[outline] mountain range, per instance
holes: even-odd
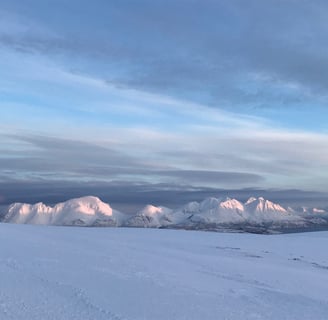
[[[328,226],[328,212],[323,209],[302,207],[298,208],[284,207],[280,204],[274,203],[261,197],[257,198],[251,197],[244,203],[235,199],[227,198],[223,199],[211,197],[199,202],[190,202],[179,208],[173,209],[160,206],[147,205],[141,210],[131,215],[112,209],[110,205],[93,196],[87,196],[66,201],[52,206],[48,206],[42,203],[31,204],[21,203],[15,203],[8,206],[0,216],[0,222],[8,223],[68,226],[90,226],[158,228],[169,228],[215,230],[226,230],[224,229],[260,232],[267,230],[281,230],[285,229],[319,227]]]

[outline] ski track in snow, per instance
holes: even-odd
[[[229,319],[326,320],[328,312],[328,254],[326,248],[328,232],[320,232],[278,235],[264,235],[217,233],[193,231],[119,228],[79,228],[0,224],[0,320],[54,319],[59,320],[96,320],[198,319]]]

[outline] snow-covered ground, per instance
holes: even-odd
[[[228,233],[219,233],[173,230],[121,228],[83,228],[0,224],[0,319],[84,320],[139,319],[159,320],[226,319],[289,319],[327,320],[328,315],[328,232],[321,232],[275,235],[263,235]]]

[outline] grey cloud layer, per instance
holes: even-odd
[[[0,203],[10,203],[15,201],[30,202],[44,201],[52,203],[88,194],[98,195],[108,201],[127,210],[132,210],[148,202],[160,205],[176,206],[188,201],[199,200],[208,196],[233,196],[244,199],[252,195],[265,196],[283,203],[290,204],[318,205],[325,204],[326,193],[291,190],[286,191],[272,190],[266,181],[267,176],[291,179],[302,179],[296,185],[302,187],[310,172],[312,178],[315,167],[318,169],[317,176],[323,178],[327,161],[327,155],[322,147],[327,141],[315,137],[316,144],[302,137],[292,137],[280,139],[248,137],[240,138],[206,138],[207,144],[195,137],[191,137],[193,147],[198,151],[184,150],[177,152],[167,149],[171,145],[169,140],[167,146],[158,145],[157,140],[150,143],[138,144],[136,149],[121,151],[116,146],[54,137],[16,134],[16,135],[1,135],[2,147],[0,161],[1,172],[0,177]],[[4,149],[7,144],[16,147]],[[250,189],[240,189],[244,187],[254,186]],[[181,169],[179,162],[184,164]],[[188,146],[190,141],[185,141]]]
[[[16,180],[23,179],[53,180],[62,178],[79,181],[110,181],[114,180],[131,181],[140,181],[144,183],[157,183],[184,184],[202,187],[229,188],[246,186],[271,188],[276,187],[281,188],[285,185],[291,188],[298,188],[324,190],[328,155],[327,148],[327,137],[322,135],[313,135],[271,133],[266,136],[263,130],[263,136],[252,133],[234,135],[216,136],[214,131],[212,135],[199,136],[195,133],[191,136],[182,134],[168,135],[159,142],[157,136],[145,138],[144,134],[116,134],[120,143],[85,142],[78,140],[30,135],[2,135],[2,141],[0,162],[2,176]],[[17,142],[11,148],[4,149],[6,139]],[[113,138],[116,132],[111,132]]]
[[[56,1],[51,9],[41,1],[33,1],[32,7],[28,1],[18,3],[8,0],[3,2],[3,7],[24,17],[24,23],[31,21],[36,22],[50,30],[49,35],[40,33],[34,25],[29,28],[29,32],[12,32],[0,30],[0,44],[22,50],[32,50],[49,54],[65,54],[78,62],[71,67],[83,72],[102,74],[103,78],[109,82],[135,88],[166,93],[205,99],[210,103],[227,107],[234,102],[233,108],[250,106],[255,107],[274,107],[277,103],[284,107],[291,104],[301,105],[309,101],[326,102],[328,78],[328,46],[325,38],[328,30],[327,21],[328,4],[324,1],[286,0],[216,1],[129,1],[111,2],[99,0],[91,5],[86,2],[81,6],[79,1]],[[91,66],[87,61],[90,56],[96,60]]]
[[[201,184],[206,185],[210,183],[215,183],[229,185],[233,185],[254,184],[262,181],[263,177],[254,173],[211,170],[186,170],[175,168],[172,164],[168,166],[166,159],[162,162],[149,162],[147,158],[147,152],[138,157],[125,152],[118,151],[111,147],[105,147],[90,143],[79,141],[42,136],[28,136],[12,135],[6,137],[26,143],[24,147],[21,151],[13,150],[13,155],[8,149],[6,156],[0,157],[0,165],[3,172],[8,172],[7,176],[11,173],[12,178],[19,178],[21,174],[32,179],[55,179],[56,175],[60,176],[64,176],[68,179],[93,180],[95,179],[104,181],[121,179],[149,181],[164,181],[181,184],[185,183],[190,184]]]
[[[204,0],[128,1],[28,0],[24,1],[2,0],[0,12],[0,50],[11,54],[12,50],[28,53],[37,62],[25,70],[26,84],[32,76],[41,56],[67,72],[53,82],[58,86],[67,75],[92,75],[99,82],[114,85],[158,93],[160,97],[175,96],[195,102],[236,110],[297,107],[304,109],[317,104],[326,109],[328,81],[327,2],[300,0],[256,0],[218,1]],[[206,108],[198,108],[193,122],[206,127],[202,129],[190,128],[188,122],[171,124],[174,115],[165,119],[158,115],[158,131],[136,135],[126,130],[135,115],[131,115],[119,132],[108,130],[108,136],[113,135],[118,144],[83,142],[88,135],[81,128],[79,140],[32,135],[0,136],[0,181],[6,198],[10,197],[8,190],[18,197],[23,197],[30,187],[48,199],[61,199],[66,192],[70,196],[101,192],[108,181],[117,181],[108,188],[121,200],[116,190],[127,193],[133,199],[129,184],[138,189],[142,195],[148,189],[154,199],[167,199],[175,193],[165,189],[180,186],[192,189],[190,194],[202,196],[222,188],[240,188],[247,186],[262,188],[280,187],[323,190],[327,188],[328,136],[297,133],[264,125],[254,128],[255,120],[248,125],[211,123],[216,128],[209,127],[210,116]],[[49,90],[40,90],[41,77],[33,89],[48,102],[52,102],[54,111],[58,102],[52,82],[48,80]],[[12,80],[19,101],[22,96],[16,83],[24,72],[18,65]],[[99,92],[95,91],[91,96],[81,94],[85,109],[91,100],[97,101]],[[76,105],[63,90],[61,103]],[[157,103],[155,98],[147,103],[146,113],[150,113]],[[105,136],[93,127],[95,140],[99,141]],[[77,87],[73,93],[78,97],[85,87]],[[171,125],[176,127],[172,135],[167,134]],[[41,69],[35,75],[49,72],[47,68]],[[124,104],[135,102],[133,94]],[[66,135],[58,129],[53,136]],[[176,104],[172,108],[183,109],[182,104]],[[73,106],[67,106],[65,110],[78,110]],[[152,127],[152,118],[144,123]],[[62,190],[58,184],[59,179],[64,184]],[[189,198],[181,191],[181,199]],[[204,112],[206,121],[199,121]],[[49,79],[57,74],[50,72]],[[69,85],[66,92],[72,93]],[[138,100],[140,106],[146,102]]]
[[[274,190],[254,189],[250,188],[244,189],[231,189],[227,190],[213,188],[197,187],[197,188],[187,185],[165,184],[148,184],[140,182],[130,181],[101,182],[97,181],[79,182],[58,180],[60,181],[36,181],[0,182],[0,215],[1,213],[1,207],[16,202],[21,202],[34,203],[42,201],[48,204],[52,204],[67,200],[71,198],[89,195],[96,195],[105,201],[109,202],[113,207],[128,213],[134,213],[137,209],[142,207],[147,204],[160,205],[171,207],[178,207],[190,201],[200,201],[207,197],[235,197],[245,202],[250,196],[262,196],[287,206],[311,206],[328,207],[327,194],[318,192],[306,192],[298,190]]]

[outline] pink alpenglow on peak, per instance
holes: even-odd
[[[106,226],[120,226],[124,218],[124,214],[112,209],[108,204],[103,202],[97,197],[88,196],[69,200],[65,202],[57,204],[53,207],[47,206],[42,203],[38,203],[34,205],[16,203],[10,206],[7,213],[4,217],[3,222],[30,224],[57,225],[69,225],[92,226],[102,225]]]
[[[222,198],[209,197],[200,202],[190,202],[180,208],[172,209],[161,206],[147,205],[133,215],[124,214],[114,209],[108,204],[93,196],[88,196],[69,200],[58,204],[52,207],[41,203],[33,204],[13,203],[2,216],[1,222],[25,224],[62,225],[85,226],[135,227],[156,228],[172,228],[205,229],[209,226],[240,227],[241,225],[262,226],[274,225],[281,226],[304,226],[328,222],[327,211],[315,208],[302,210],[289,207],[285,208],[281,205],[262,198],[251,197],[244,203],[232,198]]]

